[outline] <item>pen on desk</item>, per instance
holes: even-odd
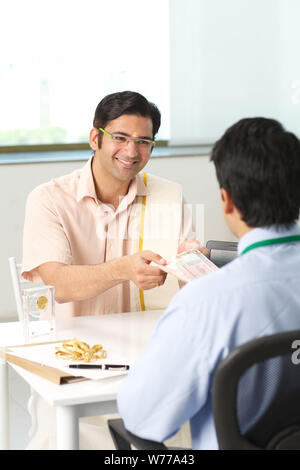
[[[86,369],[92,369],[111,370],[127,370],[131,367],[129,365],[109,364],[71,364],[70,363],[69,368]]]

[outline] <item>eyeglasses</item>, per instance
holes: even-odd
[[[155,145],[155,141],[150,139],[145,138],[133,137],[126,136],[122,134],[116,133],[111,134],[106,131],[102,128],[99,128],[100,131],[111,138],[113,142],[117,145],[121,147],[123,147],[127,146],[129,142],[133,141],[141,151],[151,151],[154,145]]]

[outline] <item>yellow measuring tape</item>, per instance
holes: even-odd
[[[144,226],[145,217],[146,201],[146,196],[142,196],[142,208],[140,225],[139,238],[139,251],[142,251],[143,249]],[[141,308],[142,311],[145,311],[145,307],[144,294],[143,290],[139,289],[139,293]],[[144,183],[146,187],[147,185],[147,175],[145,172],[143,176],[144,178]]]

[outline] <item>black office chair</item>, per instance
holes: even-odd
[[[213,263],[220,268],[237,257],[237,247],[238,243],[236,242],[224,241],[210,240],[206,242],[206,247],[210,252],[210,258]]]
[[[300,368],[292,360],[292,356],[295,352],[292,348],[293,342],[300,339],[300,330],[295,330],[262,337],[243,344],[230,353],[220,364],[216,372],[214,379],[212,398],[216,431],[220,449],[269,449],[276,450],[291,449],[300,449]],[[261,397],[267,394],[271,399],[264,408],[260,410],[260,404],[258,399],[256,412],[257,416],[253,425],[243,432],[241,428],[241,417],[245,408],[243,401],[254,400],[254,394]],[[252,380],[253,386],[248,388]]]
[[[212,401],[216,431],[220,450],[250,450],[267,449],[278,450],[287,449],[291,450],[300,449],[300,367],[292,362],[292,345],[295,340],[300,340],[300,330],[296,330],[267,336],[252,340],[236,348],[218,366],[213,380]],[[146,440],[134,435],[125,429],[122,419],[108,420],[109,429],[117,450],[130,450],[132,445],[140,450],[167,450],[168,448],[162,443]],[[247,415],[250,401],[257,397],[267,395],[272,398],[263,409],[259,400],[253,416]],[[250,423],[252,418],[254,424],[248,429],[243,431],[243,421]],[[253,414],[253,405],[250,410]]]
[[[107,422],[110,433],[116,449],[119,450],[132,450],[132,446],[139,450],[167,450],[167,447],[162,443],[154,441],[143,439],[129,432],[125,427],[122,419],[109,419]]]

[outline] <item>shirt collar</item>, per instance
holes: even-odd
[[[85,197],[91,197],[97,201],[97,197],[95,187],[92,171],[92,165],[93,155],[91,157],[81,170],[77,191],[77,202],[78,202]],[[131,181],[127,195],[133,201],[136,196],[146,196],[150,193],[146,185],[145,186],[143,175],[139,174]]]
[[[77,191],[77,202],[78,202],[85,197],[91,197],[97,201],[97,197],[95,187],[94,181],[92,173],[92,168],[91,168],[93,156],[92,156],[80,171],[80,175],[79,180]]]
[[[288,230],[285,226],[275,226],[261,227],[252,229],[248,232],[239,240],[238,245],[238,254],[242,253],[244,249],[253,244],[261,241],[271,239],[295,235],[300,235],[300,228],[297,224],[293,224]]]

